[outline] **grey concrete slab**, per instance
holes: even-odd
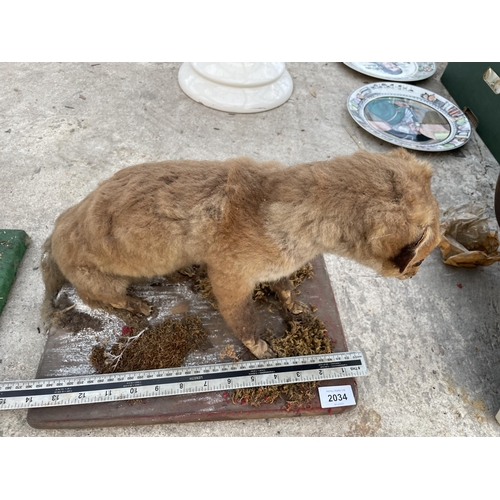
[[[59,213],[85,196],[101,181],[121,168],[138,162],[180,158],[223,159],[244,154],[260,160],[277,160],[291,164],[353,153],[360,148],[384,152],[394,148],[359,128],[349,116],[345,103],[351,91],[371,80],[340,63],[287,63],[295,87],[291,99],[279,108],[259,114],[233,115],[206,108],[185,96],[177,84],[178,64],[2,63],[0,69],[0,228],[23,228],[32,238],[0,321],[0,380],[33,379],[46,339],[40,328],[39,309],[43,293],[39,264],[41,246]],[[363,351],[371,375],[359,380],[359,400],[355,409],[337,416],[69,430],[35,430],[26,423],[26,410],[0,411],[0,436],[500,436],[500,427],[494,416],[500,408],[499,294],[500,266],[476,269],[455,269],[443,264],[439,250],[433,251],[416,278],[406,282],[378,277],[360,265],[331,255],[326,258],[349,349]],[[442,208],[470,201],[486,203],[487,214],[493,218],[493,194],[500,167],[474,131],[471,140],[459,150],[435,154],[418,153],[434,165],[433,188]],[[446,65],[440,62],[436,75],[418,85],[450,97],[439,79]]]

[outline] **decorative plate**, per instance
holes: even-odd
[[[402,81],[406,82],[422,80],[428,78],[434,74],[436,70],[436,66],[434,62],[345,62],[344,64],[353,69],[359,72],[375,78],[393,81]]]
[[[392,82],[378,82],[361,87],[353,92],[349,97],[347,103],[348,110],[354,120],[363,128],[375,136],[393,144],[410,149],[432,152],[439,152],[451,150],[462,146],[469,140],[471,132],[471,126],[465,114],[454,104],[442,97],[428,90],[407,84]]]

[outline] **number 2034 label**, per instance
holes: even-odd
[[[352,387],[348,385],[341,386],[319,387],[319,391],[320,403],[322,408],[328,408],[344,406],[348,406],[357,405],[353,394]]]

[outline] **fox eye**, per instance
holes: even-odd
[[[417,261],[414,265],[413,263],[413,267],[418,267],[422,264],[423,260],[422,260],[418,262]]]

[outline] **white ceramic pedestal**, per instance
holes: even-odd
[[[259,62],[235,62],[231,63],[187,62],[180,67],[178,78],[180,87],[190,98],[211,108],[232,113],[256,113],[276,108],[288,100],[293,90],[293,83],[284,63],[278,62],[265,63]]]

